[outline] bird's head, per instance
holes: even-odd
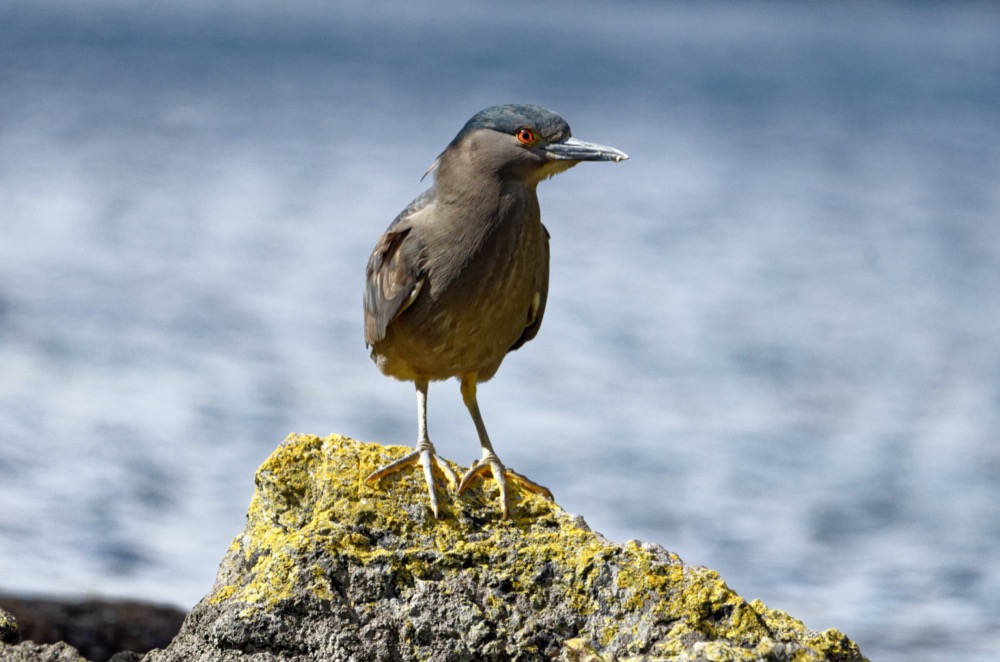
[[[625,153],[612,147],[586,142],[573,138],[568,123],[556,113],[534,105],[518,104],[506,104],[484,109],[471,118],[439,157],[436,163],[453,159],[462,164],[460,170],[473,169],[495,174],[505,178],[517,178],[533,184],[559,173],[583,161],[621,161],[629,158]]]

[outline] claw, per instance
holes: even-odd
[[[518,473],[507,467],[507,476],[515,481],[524,489],[535,494],[540,495],[549,500],[554,500],[553,495],[549,489],[531,480],[522,474]]]

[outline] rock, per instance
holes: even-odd
[[[0,659],[4,662],[88,662],[76,649],[66,643],[46,644],[39,644],[29,641],[14,645],[0,645]]]
[[[87,662],[76,649],[66,643],[46,644],[37,644],[31,641],[20,643],[20,633],[14,617],[4,609],[0,609],[0,661],[5,662]]]
[[[610,542],[553,503],[511,485],[512,519],[500,519],[495,485],[479,482],[460,498],[444,497],[442,520],[433,519],[418,471],[401,472],[374,489],[363,482],[368,472],[410,449],[365,444],[340,436],[291,435],[259,469],[245,531],[234,539],[209,594],[193,609],[170,647],[147,654],[145,662],[363,660],[581,660],[644,659],[699,660],[864,660],[856,645],[837,630],[813,631],[786,614],[740,598],[713,570],[689,565],[657,544]]]
[[[16,620],[10,613],[0,608],[0,643],[14,645],[20,641],[20,635]]]
[[[52,644],[39,644],[29,641],[14,645],[7,646],[0,644],[0,661],[5,662],[91,662],[81,655],[75,648],[64,642]],[[137,652],[128,651],[116,653],[109,658],[107,662],[141,662],[143,655]]]
[[[17,617],[21,638],[39,644],[53,644],[64,641],[79,650],[79,655],[93,662],[107,662],[114,654],[124,651],[133,651],[144,654],[151,649],[168,645],[178,631],[185,616],[184,612],[171,607],[128,601],[87,600],[74,601],[28,598],[0,595],[0,608],[8,611]]]
[[[122,651],[112,656],[107,662],[140,662],[144,658],[143,654],[133,651]]]

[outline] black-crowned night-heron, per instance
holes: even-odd
[[[515,104],[490,107],[473,116],[437,159],[434,185],[408,205],[381,236],[368,262],[364,298],[365,339],[380,370],[388,376],[416,383],[419,438],[414,452],[371,473],[369,483],[414,464],[422,466],[435,518],[440,512],[433,471],[436,466],[460,495],[475,477],[490,474],[499,486],[502,514],[509,514],[506,479],[512,479],[531,491],[551,496],[547,489],[506,468],[493,450],[477,403],[476,387],[494,375],[507,353],[532,340],[540,328],[547,299],[549,263],[548,232],[541,223],[536,184],[583,161],[620,161],[629,157],[620,150],[573,139],[567,122],[555,113],[536,106]],[[475,424],[481,446],[481,455],[460,482],[447,464],[438,457],[427,433],[427,394],[429,381],[459,377],[463,399]]]

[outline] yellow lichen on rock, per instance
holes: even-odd
[[[797,621],[758,602],[749,603],[732,591],[714,571],[689,565],[655,544],[610,542],[552,502],[511,485],[511,518],[502,520],[496,507],[497,491],[492,482],[479,483],[459,498],[442,494],[442,520],[430,514],[422,478],[417,470],[395,474],[378,487],[363,481],[371,471],[410,449],[361,443],[342,436],[291,435],[260,468],[245,530],[234,542],[203,609],[216,613],[236,613],[253,638],[274,619],[296,623],[308,613],[336,615],[337,646],[381,636],[391,653],[407,659],[447,659],[453,654],[462,659],[709,659],[730,660],[771,659],[864,659],[840,632],[815,633]]]

